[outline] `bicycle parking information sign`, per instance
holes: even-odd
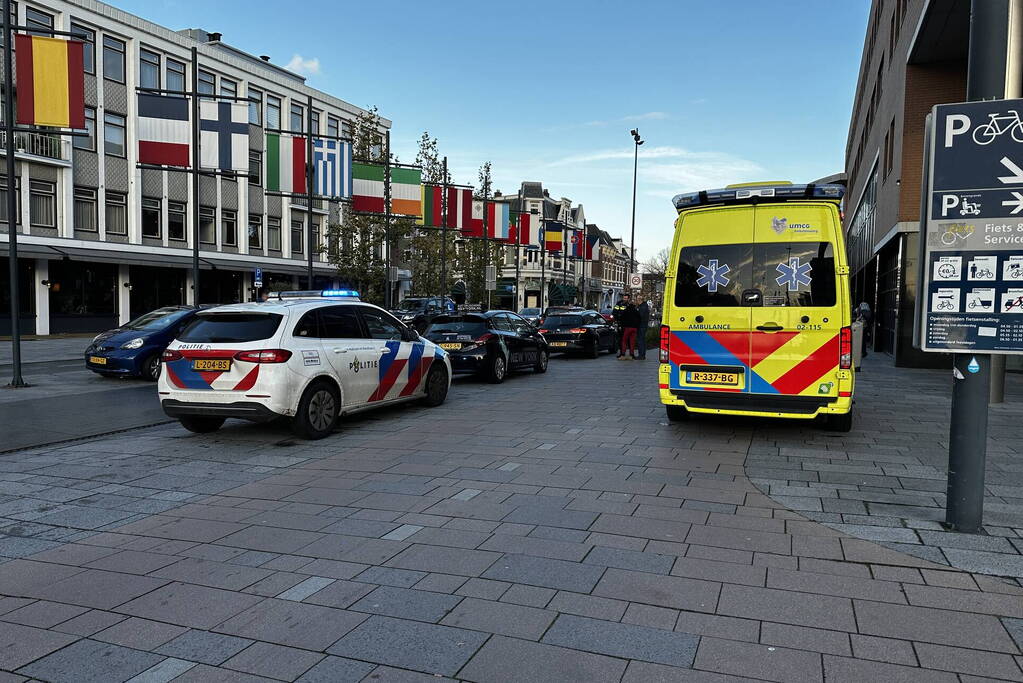
[[[1023,353],[1023,118],[1023,99],[938,105],[933,109],[928,181],[928,213],[921,251],[920,345],[924,351],[971,351],[1001,354]]]

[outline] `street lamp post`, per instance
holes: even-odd
[[[630,243],[630,267],[629,276],[635,271],[635,223],[636,201],[638,161],[638,147],[644,143],[640,136],[638,129],[632,129],[630,132],[634,140],[634,172],[633,185],[632,208],[631,234]]]

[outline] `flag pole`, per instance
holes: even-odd
[[[515,277],[515,283],[513,297],[513,311],[517,313],[521,307],[519,299],[520,285],[520,254],[523,213],[519,212],[519,217],[516,223]],[[524,203],[522,190],[520,185],[519,200],[520,208],[524,208]]]
[[[581,246],[582,260],[582,267],[581,274],[583,297],[582,304],[584,308],[589,308],[587,302],[588,286],[586,272],[588,241],[588,228],[583,220],[583,241]]]
[[[193,305],[198,306],[200,302],[199,298],[200,268],[199,229],[200,213],[199,209],[200,187],[200,112],[198,86],[198,66],[197,47],[193,46],[191,50],[192,66],[192,133],[193,139],[192,162],[192,186],[193,192],[192,215],[193,222],[192,247],[192,271]]]
[[[15,191],[15,164],[14,117],[12,38],[10,15],[11,9],[11,0],[3,0],[3,25],[4,85],[3,89],[6,166],[6,192],[9,244],[9,272],[13,375],[9,385],[13,388],[22,388],[28,386],[21,374],[20,301],[18,274],[17,215],[17,201]]]
[[[487,203],[489,191],[489,185],[484,181],[483,188],[483,237],[484,241],[483,262],[484,287],[486,292],[488,311],[491,303],[490,298],[490,290],[486,288],[487,281],[486,277],[490,263],[489,260],[490,255],[489,253],[488,222],[487,218],[488,210]]]
[[[313,122],[312,112],[313,106],[313,98],[309,93],[307,101],[306,169],[307,235],[308,252],[307,257],[307,289],[314,290],[313,279],[313,260],[314,242],[313,225],[314,221],[313,204],[313,153],[312,136],[314,132],[312,128]]]
[[[448,164],[446,155],[443,159],[442,200],[442,235],[441,258],[441,272],[440,285],[442,301],[447,297],[447,269],[446,257],[447,247],[447,233],[449,220],[448,193]]]
[[[390,238],[391,212],[391,188],[390,173],[391,169],[390,156],[390,132],[388,129],[385,133],[385,166],[384,183],[385,205],[384,245],[385,249],[385,279],[384,306],[387,310],[391,308],[391,291],[390,268],[391,261]]]
[[[544,309],[544,302],[546,283],[545,275],[546,255],[546,219],[542,215],[540,221],[540,227],[542,230],[542,236],[540,241],[541,249],[541,283],[539,299],[539,307],[542,316]]]

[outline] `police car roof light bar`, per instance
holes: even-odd
[[[269,297],[279,299],[312,298],[359,298],[359,292],[354,290],[295,290],[291,291],[270,292]]]
[[[817,185],[812,183],[796,185],[781,183],[774,186],[764,185],[729,187],[676,195],[672,201],[677,211],[704,205],[744,203],[757,203],[765,200],[769,202],[803,199],[815,199],[836,201],[841,199],[845,192],[845,187],[833,184]]]

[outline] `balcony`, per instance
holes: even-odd
[[[70,162],[70,155],[71,139],[54,134],[15,132],[15,142],[16,156],[26,155],[65,162]],[[4,154],[6,147],[6,131],[0,130],[0,154]]]

